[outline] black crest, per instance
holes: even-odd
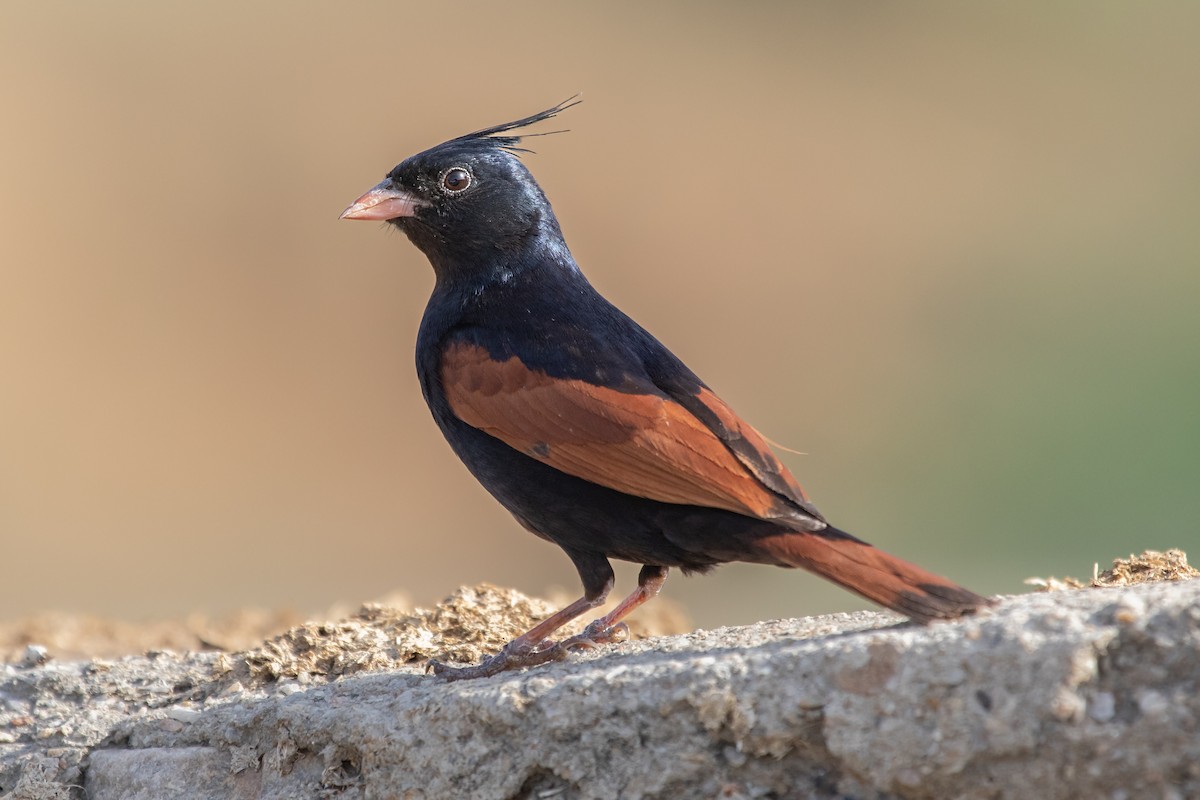
[[[475,131],[452,139],[447,144],[486,141],[496,147],[516,154],[533,151],[519,146],[523,138],[566,132],[561,130],[513,135],[500,135],[555,117],[560,113],[582,102],[578,94],[561,102],[550,108],[524,118]]]

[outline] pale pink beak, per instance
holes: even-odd
[[[389,178],[380,183],[364,194],[342,212],[339,219],[365,220],[388,220],[397,218],[414,216],[420,202],[416,196],[395,187]]]

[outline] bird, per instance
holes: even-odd
[[[431,660],[428,670],[449,680],[477,678],[566,658],[570,652],[621,640],[629,633],[623,618],[659,593],[671,567],[692,575],[731,561],[803,568],[921,624],[971,614],[992,601],[855,537],[828,522],[761,434],[743,420],[667,347],[593,288],[572,256],[549,200],[522,160],[529,126],[555,117],[580,102],[578,95],[535,114],[450,139],[404,160],[342,212],[340,219],[384,221],[400,230],[428,259],[436,276],[416,340],[416,367],[423,396],[446,441],[476,479],[526,530],[561,547],[578,571],[584,594],[478,664],[461,668]],[[610,558],[640,564],[637,587],[610,612],[596,618],[574,637],[552,638],[562,626],[604,603],[615,584]]]

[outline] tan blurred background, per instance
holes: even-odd
[[[598,287],[657,334],[764,433],[806,455],[784,455],[822,509],[843,527],[985,592],[1019,592],[1027,575],[1080,574],[1118,554],[1200,543],[1195,511],[1200,469],[1200,4],[641,4],[161,3],[114,0],[106,3],[4,3],[0,17],[0,619],[52,608],[142,619],[252,605],[315,610],[403,589],[421,603],[483,579],[535,592],[578,583],[563,555],[518,528],[457,463],[424,409],[412,366],[413,340],[433,276],[420,253],[382,226],[336,222],[340,209],[407,155],[469,130],[525,115],[582,90],[585,102],[560,120],[572,133],[537,140],[528,162],[554,202],[575,255]],[[705,626],[863,606],[861,601],[804,574],[730,566],[705,579],[673,579],[667,589]]]

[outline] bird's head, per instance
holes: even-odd
[[[529,117],[466,134],[407,158],[388,173],[384,180],[361,196],[342,213],[340,219],[387,221],[401,229],[430,260],[440,277],[471,266],[517,258],[538,244],[561,247],[561,232],[548,200],[517,154],[528,151],[519,146],[523,136],[512,131],[550,118],[581,101],[573,98]]]

